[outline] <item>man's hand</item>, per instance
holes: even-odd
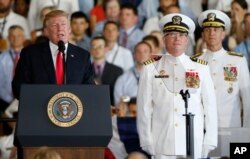
[[[13,113],[17,112],[18,110],[19,101],[16,99],[14,99],[11,103],[6,109],[5,111],[5,115],[10,118],[13,118]]]
[[[203,145],[202,152],[202,156],[200,157],[205,158],[207,158],[210,151],[211,151],[216,148],[213,146],[207,145]]]

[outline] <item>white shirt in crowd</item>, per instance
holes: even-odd
[[[31,30],[32,31],[36,29],[38,29],[42,28],[42,23],[39,17],[40,17],[40,13],[41,11],[44,7],[53,6],[57,8],[65,11],[70,15],[74,12],[77,11],[79,11],[79,5],[78,0],[31,0],[29,8],[28,17],[29,26]]]
[[[123,47],[118,45],[118,43],[116,44],[115,45],[112,50],[108,51],[106,55],[106,59],[108,62],[120,67],[125,71],[129,70],[130,68],[134,66],[134,62],[133,57],[131,51]]]
[[[6,18],[0,18],[0,22],[2,25],[5,20],[5,23],[2,36],[3,36],[3,38],[7,39],[8,33],[9,28],[14,25],[18,25],[22,27],[24,29],[25,37],[28,39],[30,39],[30,30],[28,25],[28,21],[22,16],[18,14],[17,14],[11,10],[9,14]]]

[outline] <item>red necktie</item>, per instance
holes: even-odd
[[[63,56],[62,52],[59,51],[57,55],[56,62],[56,81],[58,85],[59,85],[63,84],[64,76],[63,60]]]

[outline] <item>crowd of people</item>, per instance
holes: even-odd
[[[250,0],[157,0],[153,2],[149,0],[38,0],[0,0],[0,111],[1,117],[12,118],[17,111],[21,85],[25,83],[32,84],[102,84],[109,85],[112,117],[113,135],[107,151],[111,153],[110,158],[114,157],[118,159],[140,156],[144,159],[151,156],[158,159],[185,157],[185,118],[181,115],[185,113],[184,102],[180,94],[180,90],[189,90],[190,96],[190,111],[195,114],[194,128],[195,132],[194,144],[195,148],[195,158],[207,157],[211,151],[217,147],[218,137],[218,128],[245,127],[250,127],[250,77],[249,73],[250,63]],[[13,138],[15,127],[11,124],[4,124],[0,129],[0,158],[9,158],[15,156],[17,150],[13,146]],[[66,71],[57,60],[62,58],[57,45],[59,41],[64,41],[67,65]],[[130,145],[124,136],[125,133],[132,135],[132,142],[137,144]],[[124,130],[126,122],[130,123],[132,130]],[[62,72],[67,73],[67,79],[63,78]]]

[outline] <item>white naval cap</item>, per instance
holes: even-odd
[[[199,26],[203,28],[208,27],[222,27],[226,30],[230,29],[231,26],[230,19],[226,14],[221,11],[217,10],[207,10],[203,12],[202,12],[200,16],[199,15],[198,20]]]
[[[159,25],[163,34],[170,31],[185,32],[189,34],[193,34],[193,33],[195,29],[195,24],[192,19],[185,15],[178,13],[170,13],[172,14],[168,14],[161,18],[159,22]]]

